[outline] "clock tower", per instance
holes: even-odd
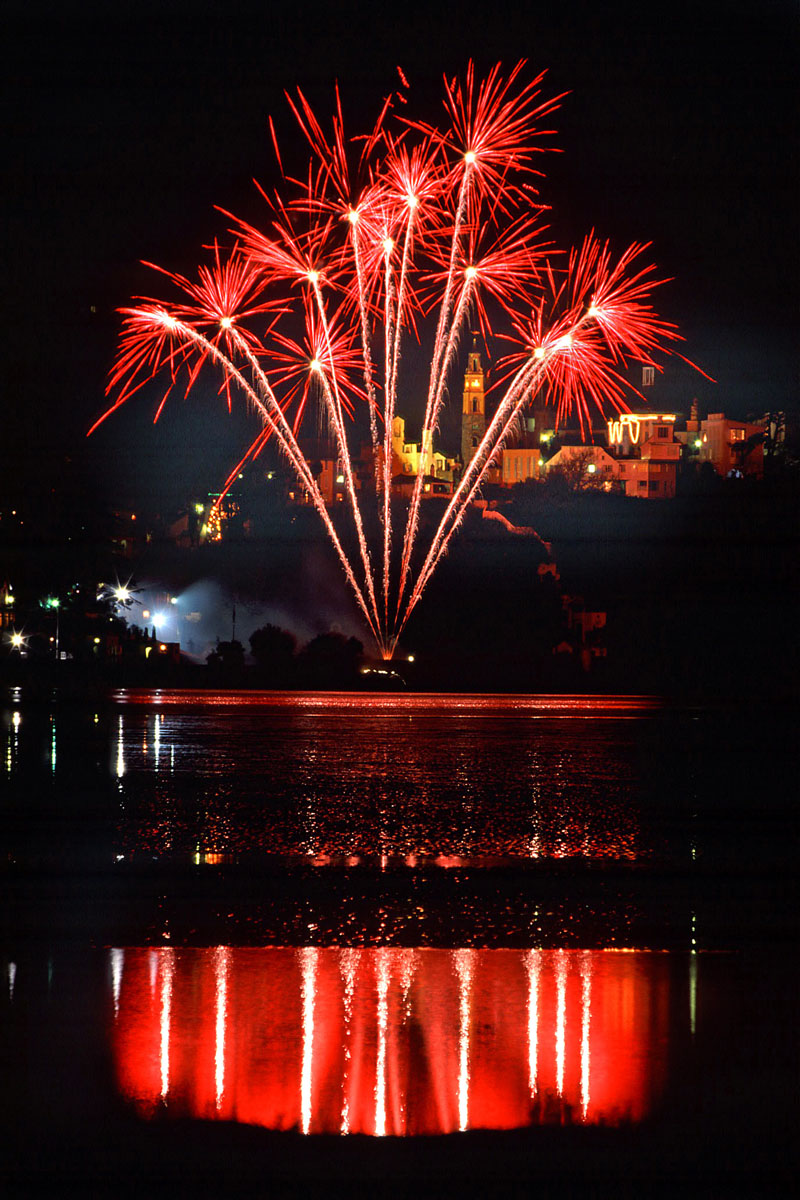
[[[473,338],[473,344],[469,354],[467,369],[464,380],[462,415],[461,448],[462,467],[466,469],[484,435],[486,426],[485,411],[484,373],[482,368],[480,354],[477,347],[477,333]]]

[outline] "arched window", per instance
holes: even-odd
[[[476,434],[472,439],[472,445],[473,449],[478,447],[478,438]]]

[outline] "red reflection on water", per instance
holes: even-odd
[[[666,956],[646,952],[362,949],[127,949],[115,1003],[108,1005],[119,1090],[141,1113],[213,1118],[310,1133],[436,1134],[476,1128],[505,1129],[546,1122],[605,1123],[643,1119],[663,1087],[668,1040],[668,976]]]
[[[377,709],[411,711],[442,710],[469,713],[501,712],[505,714],[603,717],[656,711],[663,706],[659,697],[635,695],[533,694],[526,695],[506,694],[418,693],[322,692],[239,691],[205,692],[176,689],[120,689],[112,693],[112,699],[118,704],[163,706],[268,707],[299,710],[342,709],[373,711]]]

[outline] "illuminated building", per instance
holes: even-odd
[[[608,421],[606,426],[609,448],[616,460],[616,476],[625,495],[640,498],[666,499],[675,497],[678,468],[682,454],[682,446],[675,436],[676,413],[623,413]]]
[[[506,486],[512,486],[517,483],[531,481],[538,481],[544,478],[546,466],[541,447],[532,443],[530,438],[524,438],[521,444],[510,446],[503,449],[501,457],[501,468],[500,472],[502,484]]]
[[[542,475],[553,470],[560,470],[569,476],[574,476],[573,482],[577,490],[609,486],[604,490],[610,490],[610,484],[616,477],[616,463],[612,456],[601,447],[596,445],[564,445],[547,462],[542,469]]]
[[[765,424],[728,419],[723,412],[713,413],[703,420],[698,420],[696,402],[692,407],[692,415],[685,430],[676,435],[699,463],[710,463],[718,474],[724,477],[733,476],[750,476],[761,478],[763,474]]]
[[[392,428],[392,485],[394,493],[411,495],[417,474],[421,466],[423,477],[422,497],[452,495],[452,484],[455,462],[433,448],[432,431],[425,432],[421,443],[406,441],[405,419],[395,415]]]
[[[485,407],[485,381],[480,354],[477,348],[477,335],[475,335],[468,359],[467,371],[464,378],[461,438],[461,457],[462,467],[466,467],[473,457],[478,446],[485,433],[486,426]]]

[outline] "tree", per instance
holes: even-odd
[[[317,636],[305,647],[300,657],[303,673],[308,682],[319,686],[342,687],[356,682],[361,657],[363,653],[363,645],[358,639],[335,632],[329,632]]]
[[[260,671],[271,681],[277,684],[285,684],[291,679],[295,666],[296,639],[291,632],[270,623],[252,632],[249,641],[252,655]]]

